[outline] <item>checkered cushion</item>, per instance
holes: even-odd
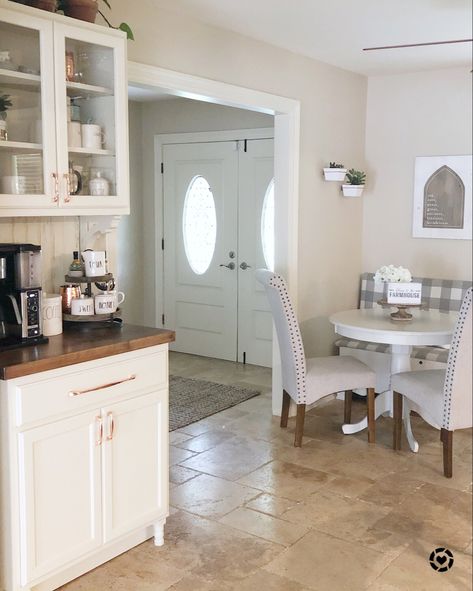
[[[422,301],[426,309],[437,309],[444,312],[459,311],[464,295],[472,283],[468,281],[437,279],[418,277],[413,277],[413,282],[417,282],[422,284]],[[361,276],[360,297],[359,308],[372,308],[384,295],[386,283],[375,283],[373,273],[363,273]]]
[[[436,346],[414,346],[410,357],[412,358],[446,363],[447,362],[449,350],[445,348]],[[363,341],[341,337],[334,342],[337,347],[345,347],[353,349],[358,349],[372,351],[382,353],[389,353],[389,345],[386,344]]]
[[[422,301],[425,309],[437,309],[443,312],[458,311],[460,307],[465,294],[472,284],[468,281],[450,280],[414,277],[412,281],[422,283]],[[359,308],[374,308],[379,300],[385,297],[385,283],[375,283],[373,273],[362,273],[361,278]],[[448,349],[435,346],[415,346],[411,354],[412,358],[446,363],[448,358]],[[335,341],[335,346],[385,353],[389,353],[389,345],[345,338],[340,338]]]

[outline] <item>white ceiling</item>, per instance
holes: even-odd
[[[472,39],[472,0],[327,0],[152,0],[157,7],[163,7],[191,18],[259,40],[350,70],[367,75],[415,71],[460,66],[471,66],[472,44],[468,43],[364,52],[363,47],[379,46],[459,39]]]

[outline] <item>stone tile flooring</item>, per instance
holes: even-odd
[[[156,549],[150,540],[61,588],[65,591],[257,591],[454,591],[472,590],[472,430],[457,432],[454,437],[454,478],[443,478],[439,433],[414,416],[413,427],[421,447],[417,456],[409,451],[404,438],[402,452],[391,450],[392,421],[386,417],[377,421],[377,445],[368,447],[365,433],[345,437],[340,431],[344,403],[331,399],[308,413],[302,449],[293,448],[294,418],[285,431],[271,415],[270,369],[171,353],[170,370],[175,375],[262,388],[262,395],[170,434],[171,452],[171,513],[165,529],[165,546]],[[454,552],[454,567],[447,573],[436,573],[428,564],[429,553],[436,547],[448,547]],[[364,403],[354,403],[354,421],[364,414]]]

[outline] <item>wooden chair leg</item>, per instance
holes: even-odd
[[[345,390],[344,407],[344,423],[347,424],[351,423],[351,417],[352,401],[353,393],[351,390],[347,390],[346,392]]]
[[[374,388],[368,388],[367,391],[368,395],[367,400],[368,438],[368,443],[375,443],[375,393]]]
[[[442,428],[441,431],[441,440],[443,444],[443,460],[444,476],[448,478],[452,478],[453,470],[453,432]]]
[[[402,394],[397,392],[393,392],[393,414],[394,418],[393,439],[393,450],[401,450],[402,419],[403,399]]]
[[[304,426],[305,413],[306,405],[304,404],[297,404],[296,427],[295,434],[294,447],[301,447],[302,443],[303,430]]]
[[[290,402],[291,399],[289,394],[284,390],[283,389],[282,407],[280,423],[280,427],[285,428],[287,427],[289,414]]]

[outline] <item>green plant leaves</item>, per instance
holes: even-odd
[[[122,22],[119,26],[118,29],[125,32],[127,36],[127,39],[132,40],[134,40],[134,36],[132,31],[130,27],[127,23]]]

